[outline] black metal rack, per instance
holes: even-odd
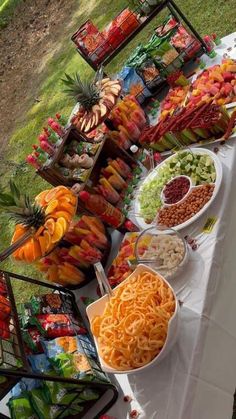
[[[67,313],[70,317],[70,326],[76,330],[76,326],[82,322],[82,318],[77,306],[74,295],[71,291],[65,288],[41,282],[31,278],[5,271],[0,271],[0,275],[6,286],[7,290],[7,299],[11,309],[9,326],[10,334],[7,338],[0,337],[0,377],[5,377],[6,381],[0,384],[0,401],[10,391],[21,378],[32,378],[38,380],[72,384],[95,390],[99,395],[99,399],[85,402],[83,412],[72,417],[77,418],[81,418],[92,409],[101,397],[109,392],[109,399],[103,407],[94,415],[94,419],[98,418],[108,410],[115,402],[118,396],[118,392],[116,388],[109,380],[106,374],[102,371],[94,344],[90,344],[88,349],[88,340],[83,337],[83,335],[76,334],[85,355],[89,363],[91,370],[90,374],[94,377],[91,382],[86,379],[66,378],[60,375],[38,374],[33,371],[27,358],[17,308],[17,302],[14,293],[14,286],[12,286],[12,281],[19,280],[26,284],[32,288],[36,285],[45,288],[46,293],[54,293],[58,294],[63,302],[62,313]],[[75,390],[77,396],[65,408],[61,414],[63,415],[80,394]]]
[[[176,19],[178,21],[182,20],[202,46],[201,50],[201,54],[207,51],[206,45],[204,41],[181,10],[180,9],[173,0],[163,0],[151,11],[149,15],[144,18],[144,19],[134,31],[129,35],[114,49],[102,60],[98,63],[94,63],[89,57],[78,48],[77,47],[77,51],[88,64],[96,71],[101,65],[105,67],[108,64],[137,36],[163,9],[167,8]],[[139,9],[136,10],[139,11]]]

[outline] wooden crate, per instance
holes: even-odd
[[[101,169],[107,166],[107,158],[115,159],[118,157],[125,161],[131,167],[137,166],[137,161],[123,149],[119,147],[115,141],[109,138],[105,138],[101,143],[94,158],[93,166],[89,169],[87,179],[83,182],[78,182],[77,180],[69,179],[61,174],[57,169],[56,165],[60,160],[63,155],[64,149],[72,140],[82,141],[86,141],[88,140],[79,133],[71,127],[64,137],[62,143],[53,157],[52,161],[49,165],[38,170],[37,173],[39,175],[52,185],[55,186],[62,185],[72,187],[76,183],[81,183],[81,190],[85,190],[91,193],[96,193],[94,187],[98,185]],[[85,212],[89,212],[85,207],[83,202],[79,200],[77,213]]]
[[[71,126],[68,130],[64,136],[61,144],[52,158],[50,164],[39,169],[38,169],[36,173],[48,182],[54,186],[62,185],[72,187],[77,181],[73,179],[69,179],[59,172],[56,166],[62,157],[64,152],[65,147],[73,141],[78,141],[78,143],[82,141],[86,142],[90,142],[88,139]],[[97,154],[100,151],[98,150]],[[96,160],[96,154],[95,157]]]

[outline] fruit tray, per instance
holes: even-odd
[[[98,418],[112,406],[118,397],[118,393],[116,388],[109,380],[106,374],[102,371],[93,342],[89,335],[77,306],[73,293],[67,289],[38,281],[34,279],[15,274],[10,272],[0,271],[1,275],[1,293],[4,293],[4,298],[7,303],[8,324],[9,323],[7,335],[0,337],[1,358],[0,371],[1,382],[0,383],[0,400],[8,393],[21,378],[28,378],[39,380],[43,383],[59,383],[66,386],[69,384],[78,385],[75,389],[76,393],[76,399],[64,406],[63,415],[71,405],[79,396],[81,388],[96,392],[97,396],[96,400],[88,400],[84,402],[82,412],[75,415],[74,418],[82,418],[91,409],[91,417]],[[54,312],[61,313],[61,317],[65,314],[69,320],[68,327],[74,332],[69,336],[76,336],[80,345],[81,356],[86,357],[89,367],[89,372],[87,377],[73,378],[67,374],[60,375],[57,373],[50,375],[45,372],[35,372],[30,363],[23,338],[23,324],[21,320],[23,303],[19,304],[16,293],[14,291],[14,281],[22,281],[22,287],[26,286],[30,287],[32,298],[41,298],[40,312],[42,312],[45,302],[51,309],[55,307],[58,310],[58,304],[55,305],[55,299],[60,301],[60,310]],[[42,339],[49,343],[53,337],[48,335]],[[24,307],[30,308],[30,302],[26,302]],[[106,394],[106,402],[100,399]],[[53,296],[49,298],[53,303],[49,303],[48,296]],[[3,334],[3,328],[0,328],[0,333]],[[43,299],[43,295],[47,296],[47,299]],[[50,312],[46,306],[46,313]],[[3,297],[0,302],[3,304]],[[39,294],[39,285],[40,287],[40,297]]]
[[[188,149],[175,154],[166,159],[153,170],[148,175],[140,186],[134,205],[135,216],[137,225],[143,230],[156,223],[178,230],[182,229],[190,225],[202,215],[212,203],[219,191],[222,180],[222,166],[220,161],[216,154],[207,149],[199,148]],[[183,196],[183,200],[175,201],[175,203],[169,204],[164,203],[162,199],[162,192],[168,183],[174,179],[183,176],[190,178],[192,182],[192,187],[188,194]],[[200,194],[205,195],[200,202],[198,198]],[[176,195],[176,191],[172,191],[172,196]],[[193,203],[194,211],[191,212]]]

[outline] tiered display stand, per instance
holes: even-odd
[[[62,296],[64,301],[63,305],[62,312],[73,315],[70,326],[76,328],[78,318],[81,319],[75,299],[74,295],[69,289],[48,284],[42,285],[42,282],[9,272],[0,271],[1,274],[4,275],[11,311],[10,331],[11,337],[7,339],[0,338],[0,376],[6,378],[6,381],[0,384],[0,400],[2,400],[5,396],[21,378],[30,378],[47,381],[83,385],[96,391],[99,395],[99,400],[85,402],[83,412],[73,417],[78,419],[82,417],[91,409],[96,409],[96,413],[91,413],[93,419],[98,418],[112,406],[118,397],[118,393],[116,388],[109,380],[107,376],[102,370],[98,361],[95,346],[92,353],[93,361],[95,360],[96,366],[90,364],[94,380],[88,381],[80,379],[66,378],[59,376],[51,376],[43,373],[39,374],[35,374],[32,370],[26,356],[20,324],[17,309],[17,297],[14,293],[14,286],[12,282],[15,280],[22,281],[24,286],[30,286],[32,291],[35,285],[44,287],[46,293],[56,293]],[[85,355],[88,343],[83,339],[83,335],[77,335]],[[99,401],[105,393],[109,393],[106,397],[106,403]],[[96,403],[99,403],[99,408],[94,408]],[[65,411],[70,407],[67,405],[64,410]],[[7,418],[1,414],[0,418]],[[75,400],[79,396],[79,390]],[[91,345],[89,348],[91,353]]]

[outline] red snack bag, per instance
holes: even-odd
[[[8,321],[0,320],[0,338],[7,339],[11,338],[10,337],[9,321],[8,323]]]
[[[6,298],[2,295],[0,295],[0,320],[4,320],[4,319],[8,318],[11,312],[11,308],[10,303],[7,298]]]
[[[4,276],[3,274],[0,274],[0,295],[6,296],[7,294],[7,289],[5,281]]]
[[[73,336],[77,334],[83,334],[87,333],[86,329],[82,327],[70,316],[66,314],[40,314],[42,315],[37,315],[37,319],[44,330],[45,330],[47,338],[53,338],[67,336]]]

